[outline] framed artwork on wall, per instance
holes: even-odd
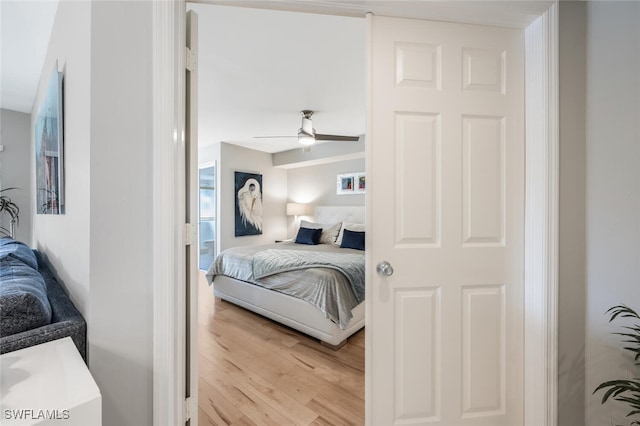
[[[36,214],[65,214],[64,185],[63,107],[63,73],[58,71],[58,65],[56,61],[54,69],[50,76],[44,97],[39,106],[35,126],[36,195]]]
[[[366,178],[364,172],[357,172],[359,173],[338,174],[337,177],[336,188],[336,192],[338,195],[357,194],[364,194],[366,187]]]
[[[263,222],[262,195],[263,188],[262,183],[262,175],[258,174],[241,172],[235,172],[235,236],[259,235],[262,234]]]

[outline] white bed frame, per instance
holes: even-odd
[[[318,339],[327,346],[337,349],[346,343],[346,339],[364,326],[365,303],[361,303],[352,310],[353,316],[347,328],[343,330],[330,320],[326,318],[323,313],[309,303],[291,296],[248,283],[224,276],[216,276],[213,285],[214,296],[230,302],[252,311]],[[365,213],[363,206],[335,207],[318,206],[315,210],[314,222],[327,224],[341,222],[364,223]]]

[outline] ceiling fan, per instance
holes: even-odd
[[[300,144],[304,146],[305,150],[308,150],[311,145],[315,144],[316,141],[358,141],[360,137],[356,136],[330,135],[326,134],[317,134],[313,127],[311,118],[314,112],[310,110],[301,110],[302,120],[301,128],[298,131],[297,136],[257,136],[254,138],[292,138],[297,137]]]

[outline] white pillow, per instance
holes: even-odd
[[[341,223],[331,224],[322,224],[310,222],[302,220],[300,224],[300,228],[317,229],[323,229],[319,243],[322,244],[335,244],[339,231],[340,231]]]
[[[335,242],[336,245],[341,245],[343,237],[344,230],[346,229],[352,231],[360,232],[364,232],[365,230],[365,224],[356,223],[342,222],[342,226],[341,226],[339,234],[336,241]]]

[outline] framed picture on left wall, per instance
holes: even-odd
[[[36,214],[65,214],[64,184],[63,105],[63,73],[58,71],[57,61],[47,83],[46,91],[38,108],[34,134],[35,140],[36,192]]]
[[[263,191],[262,180],[262,175],[253,173],[235,172],[235,236],[259,235],[262,234],[263,224],[263,216],[262,195]]]

